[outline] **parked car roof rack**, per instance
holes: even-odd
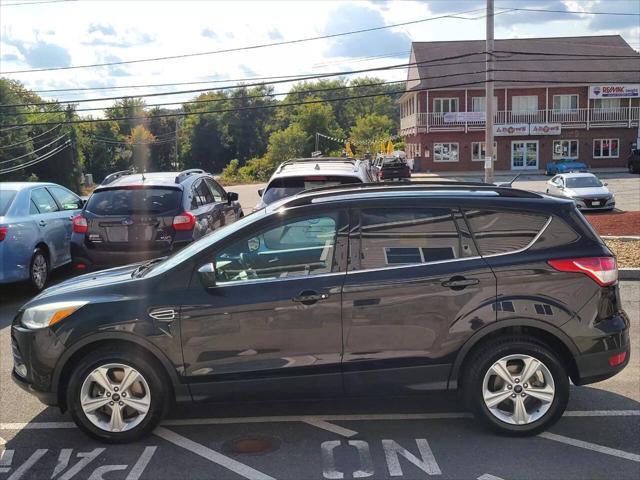
[[[188,169],[181,172],[175,177],[175,183],[178,184],[182,183],[186,178],[193,174],[202,174],[206,173],[204,170],[195,168],[193,169]]]
[[[299,163],[315,163],[322,162],[347,163],[356,164],[357,160],[347,157],[316,157],[312,158],[304,158],[292,159],[284,161],[278,168],[276,173],[282,172],[283,167]]]
[[[125,170],[112,173],[106,176],[101,183],[101,185],[107,185],[111,183],[121,177],[125,175],[130,175],[136,173],[131,169],[127,170]]]
[[[383,182],[342,185],[338,185],[316,188],[303,191],[291,197],[291,202],[285,202],[290,206],[306,204],[313,197],[320,194],[328,194],[340,192],[345,195],[355,194],[365,192],[389,192],[390,189],[398,193],[403,192],[422,191],[453,190],[487,192],[494,192],[503,197],[536,198],[544,198],[536,193],[507,187],[503,187],[479,182],[468,182],[446,181],[440,180],[436,181],[404,182],[403,183],[393,182]]]

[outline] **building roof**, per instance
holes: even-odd
[[[495,72],[495,87],[509,86],[542,85],[555,82],[585,84],[622,83],[639,83],[640,55],[619,35],[604,36],[558,37],[495,40],[494,47],[495,56],[494,65],[495,70],[513,70]],[[482,88],[485,77],[485,40],[480,40],[461,41],[413,42],[410,63],[420,64],[409,68],[407,90],[446,88]],[[441,77],[422,80],[426,77]],[[636,58],[614,58],[618,56]]]

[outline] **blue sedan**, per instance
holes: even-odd
[[[588,167],[585,163],[574,160],[566,159],[564,160],[559,160],[547,163],[546,168],[546,175],[550,176],[559,174],[563,173],[578,172],[588,172]]]
[[[40,291],[45,287],[51,271],[71,261],[70,244],[72,229],[72,218],[80,212],[83,202],[76,194],[59,185],[48,183],[7,182],[0,184],[0,284],[28,280],[36,291]]]

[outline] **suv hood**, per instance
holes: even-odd
[[[22,307],[24,308],[36,303],[43,303],[42,300],[54,300],[55,297],[73,292],[77,292],[79,297],[85,290],[107,285],[107,284],[133,280],[131,274],[141,263],[138,263],[83,275],[61,282],[62,283],[49,287]],[[70,300],[68,297],[63,300]]]

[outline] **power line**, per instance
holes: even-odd
[[[132,143],[124,141],[119,141],[103,139],[98,138],[89,136],[87,136],[88,139],[95,142],[109,144],[113,144],[130,146],[147,145],[157,145],[175,142],[176,138],[175,137],[171,138],[162,139],[157,141],[145,142],[136,142]]]
[[[405,79],[398,81],[390,81],[370,83],[358,85],[348,85],[337,87],[304,90],[299,92],[293,92],[271,93],[259,95],[249,95],[242,97],[233,98],[227,97],[203,100],[194,100],[173,102],[146,104],[143,108],[150,108],[164,106],[202,104],[206,104],[268,98],[272,98],[297,94],[306,95],[315,93],[346,90],[353,89],[361,89],[406,83]],[[454,73],[416,78],[415,80],[432,80],[467,75],[484,74],[488,72],[487,70],[479,70],[477,71]],[[640,70],[608,70],[604,72],[601,70],[553,70],[557,73],[640,73]],[[109,111],[123,108],[119,106],[114,106],[110,107],[78,108],[73,112],[105,111]],[[547,70],[497,69],[490,70],[490,72],[545,73]],[[60,113],[56,111],[50,112],[25,112],[20,115],[40,115],[48,113]]]
[[[2,74],[8,74],[27,73],[88,68],[140,63],[198,57],[201,56],[260,49],[270,47],[295,44],[324,39],[335,38],[350,35],[383,30],[403,26],[417,24],[450,17],[485,10],[482,8],[466,11],[409,21],[393,24],[350,31],[305,38],[239,47],[210,51],[159,57],[131,60],[80,65],[60,67],[56,67],[0,72]]]
[[[51,132],[60,126],[60,123],[49,130],[35,136],[28,138],[25,140],[9,145],[4,145],[0,146],[0,149],[6,149],[16,147],[32,141],[35,139],[45,135]]]
[[[0,171],[0,175],[13,172],[19,170],[32,166],[48,159],[55,155],[61,151],[67,148],[72,144],[71,140],[67,140],[65,143],[46,153],[36,159],[30,161],[16,166],[6,168]]]
[[[481,51],[415,62],[397,64],[365,69],[318,74],[313,76],[308,76],[258,83],[229,86],[183,90],[170,92],[159,92],[137,95],[133,98],[140,98],[177,95],[194,93],[209,92],[271,85],[339,76],[397,69],[402,69],[413,66],[420,66],[427,65],[433,62],[440,62],[450,60],[456,60],[486,53]],[[48,106],[53,103],[62,104],[72,104],[114,100],[122,100],[122,96],[105,97],[70,100],[63,100],[35,103],[10,104],[0,105],[0,108],[7,107]],[[613,55],[591,54],[577,54],[577,56],[595,60],[617,58],[624,59],[640,59],[640,55]],[[503,50],[495,52],[504,53],[544,56],[562,56],[565,61],[574,54],[546,53],[519,52]],[[524,61],[508,58],[504,61]],[[540,62],[546,59],[535,59]],[[501,62],[503,57],[497,57]],[[525,61],[534,61],[534,59],[528,59]],[[472,62],[460,62],[463,64]],[[442,65],[454,65],[452,63]]]
[[[594,12],[574,10],[545,9],[525,8],[512,8],[511,11],[539,12],[546,13],[576,14],[587,15],[598,15],[621,16],[640,16],[640,14],[636,13],[620,12]]]
[[[137,95],[133,97],[140,98],[186,94],[217,91],[271,85],[324,78],[362,73],[406,68],[412,66],[416,66],[437,61],[455,60],[485,53],[481,51],[427,60],[420,62],[403,63],[374,68],[336,72],[278,80],[267,82],[253,83],[231,86],[193,89],[169,92],[159,92]],[[0,107],[8,107],[49,106],[53,103],[62,104],[72,104],[124,99],[121,95],[114,97],[106,97],[72,100],[60,100],[53,102],[25,103],[19,104],[8,104],[0,105]]]
[[[25,154],[12,158],[8,160],[0,161],[0,164],[10,163],[11,162],[24,158],[37,152],[43,149],[48,147],[68,135],[67,132],[59,137],[47,144],[40,147],[39,148]]]
[[[33,5],[41,4],[58,3],[62,3],[66,2],[77,1],[78,0],[44,0],[42,1],[23,2],[9,3],[0,3],[0,8],[12,6]]]

